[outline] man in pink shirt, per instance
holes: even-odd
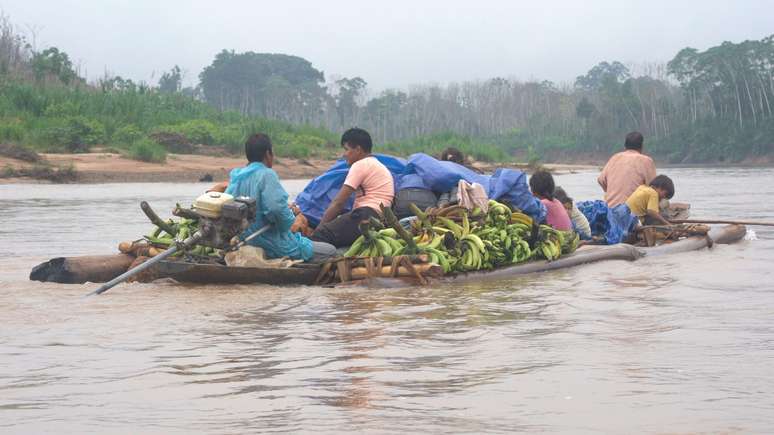
[[[358,128],[348,129],[342,136],[341,143],[344,149],[344,158],[351,167],[342,187],[327,209],[311,238],[314,241],[326,242],[338,247],[350,246],[360,235],[358,224],[363,221],[380,215],[380,206],[391,207],[394,195],[394,184],[392,174],[384,165],[371,155],[372,141],[368,132]],[[354,192],[355,198],[352,211],[342,214],[340,213]]]
[[[605,200],[610,208],[625,203],[631,194],[641,185],[648,185],[656,175],[656,169],[652,158],[642,153],[643,143],[643,135],[638,132],[631,132],[626,136],[625,145],[626,150],[613,155],[603,169],[597,181],[605,192]]]

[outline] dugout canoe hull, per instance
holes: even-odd
[[[647,248],[623,244],[607,246],[589,246],[580,248],[574,253],[552,262],[536,261],[501,268],[494,270],[463,273],[433,279],[432,282],[458,282],[488,279],[502,279],[512,276],[567,268],[607,260],[622,260],[633,261],[644,256],[648,257],[693,251],[709,247],[714,243],[721,244],[734,243],[744,238],[747,229],[742,225],[727,225],[720,227],[713,227],[707,237],[690,237],[673,243]],[[155,278],[171,278],[181,282],[203,284],[258,284],[281,285],[313,285],[321,267],[314,264],[301,264],[284,269],[240,267],[231,267],[214,264],[198,264],[175,261],[162,261],[151,269]],[[116,255],[80,257],[56,258],[35,267],[30,275],[30,280],[65,283],[105,282],[124,272],[131,261],[121,253]],[[406,282],[405,278],[378,278],[379,285],[389,285],[393,282],[397,284]]]
[[[111,255],[88,256],[70,257],[57,257],[37,265],[32,270],[29,277],[30,280],[45,282],[52,282],[70,284],[82,284],[86,282],[93,282],[98,283],[107,282],[123,273],[128,269],[135,258],[126,254],[115,254]]]
[[[168,277],[181,282],[208,284],[249,284],[256,283],[274,285],[309,285],[313,284],[320,270],[320,266],[316,264],[300,264],[287,268],[230,267],[218,264],[198,264],[174,261],[162,261],[153,267],[153,273],[163,277]]]
[[[563,256],[556,260],[551,262],[540,260],[495,269],[462,273],[446,276],[438,279],[443,282],[451,282],[493,280],[503,279],[512,276],[562,269],[607,260],[620,260],[633,261],[643,256],[642,252],[635,246],[624,244],[617,244],[608,246],[588,246],[579,248],[576,252]]]
[[[534,261],[489,271],[478,271],[448,276],[438,279],[442,282],[454,282],[502,279],[511,276],[561,269],[607,260],[622,260],[633,261],[645,256],[650,257],[698,250],[709,247],[715,244],[731,244],[743,239],[746,233],[746,227],[742,225],[727,225],[722,227],[713,227],[707,236],[702,237],[698,236],[690,237],[674,242],[653,247],[637,247],[632,245],[620,244],[605,246],[588,246],[582,247],[572,254],[564,256],[552,262],[544,261]]]

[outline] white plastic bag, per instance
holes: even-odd
[[[229,252],[225,256],[225,261],[228,266],[239,267],[274,268],[288,268],[295,264],[302,262],[301,260],[292,260],[286,257],[274,259],[267,259],[264,250],[259,247],[249,245],[245,245],[236,251]]]
[[[484,214],[488,212],[488,203],[489,199],[486,191],[483,186],[477,183],[470,184],[464,180],[459,180],[458,185],[458,204],[469,210],[472,210],[476,207],[480,207]]]

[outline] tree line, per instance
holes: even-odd
[[[446,132],[487,139],[511,152],[537,149],[544,153],[607,152],[620,146],[621,139],[627,131],[638,130],[646,135],[653,151],[674,162],[742,159],[747,156],[774,152],[774,36],[738,43],[726,42],[703,51],[686,47],[665,65],[645,65],[637,75],[620,62],[601,62],[571,84],[557,85],[548,81],[522,81],[498,77],[487,80],[439,85],[417,85],[405,90],[388,90],[368,99],[367,81],[359,77],[343,78],[325,83],[323,74],[301,57],[274,54],[222,52],[200,75],[199,97],[216,107],[297,123],[309,123],[337,131],[356,125],[369,129],[380,142],[401,141]]]
[[[546,159],[569,158],[576,154],[602,155],[618,148],[625,133],[637,129],[645,134],[650,152],[672,162],[728,161],[774,152],[774,36],[738,43],[726,42],[702,51],[692,48],[681,49],[666,65],[653,64],[635,68],[616,61],[601,62],[569,84],[557,84],[547,81],[521,81],[502,77],[443,85],[418,85],[403,89],[389,89],[372,96],[365,79],[358,77],[327,78],[307,60],[293,55],[222,50],[199,75],[196,87],[183,87],[184,74],[178,65],[163,73],[155,85],[107,75],[88,85],[77,73],[67,54],[53,46],[37,52],[16,32],[5,17],[0,17],[0,77],[20,77],[39,86],[59,86],[126,97],[122,102],[135,101],[125,95],[167,95],[192,101],[177,106],[189,120],[205,113],[192,102],[197,100],[234,119],[265,119],[313,127],[324,139],[308,140],[304,143],[323,143],[335,133],[355,125],[368,129],[379,143],[389,144],[388,149],[403,150],[443,147],[443,141],[457,143],[490,159],[509,155],[542,156]],[[32,102],[7,102],[8,112]],[[233,132],[229,136],[233,142],[239,134]],[[493,146],[498,152],[485,151]]]

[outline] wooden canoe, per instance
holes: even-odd
[[[500,279],[518,275],[560,269],[607,260],[624,260],[633,261],[644,256],[654,256],[699,250],[716,244],[729,244],[741,240],[747,232],[743,225],[727,225],[713,228],[706,237],[689,237],[672,243],[646,248],[623,244],[604,246],[585,246],[570,254],[552,262],[534,261],[492,270],[461,273],[435,278],[435,282],[457,282],[487,279]],[[258,284],[281,285],[313,285],[320,271],[320,264],[299,264],[285,269],[245,267],[232,267],[216,264],[200,264],[177,261],[162,261],[152,268],[154,277],[175,279],[180,282],[204,284]],[[31,280],[68,283],[105,282],[124,272],[128,266],[125,257],[103,256],[56,258],[36,266],[30,276]],[[397,278],[380,278],[380,282],[388,284],[390,280],[405,281]],[[112,269],[106,270],[107,265]]]

